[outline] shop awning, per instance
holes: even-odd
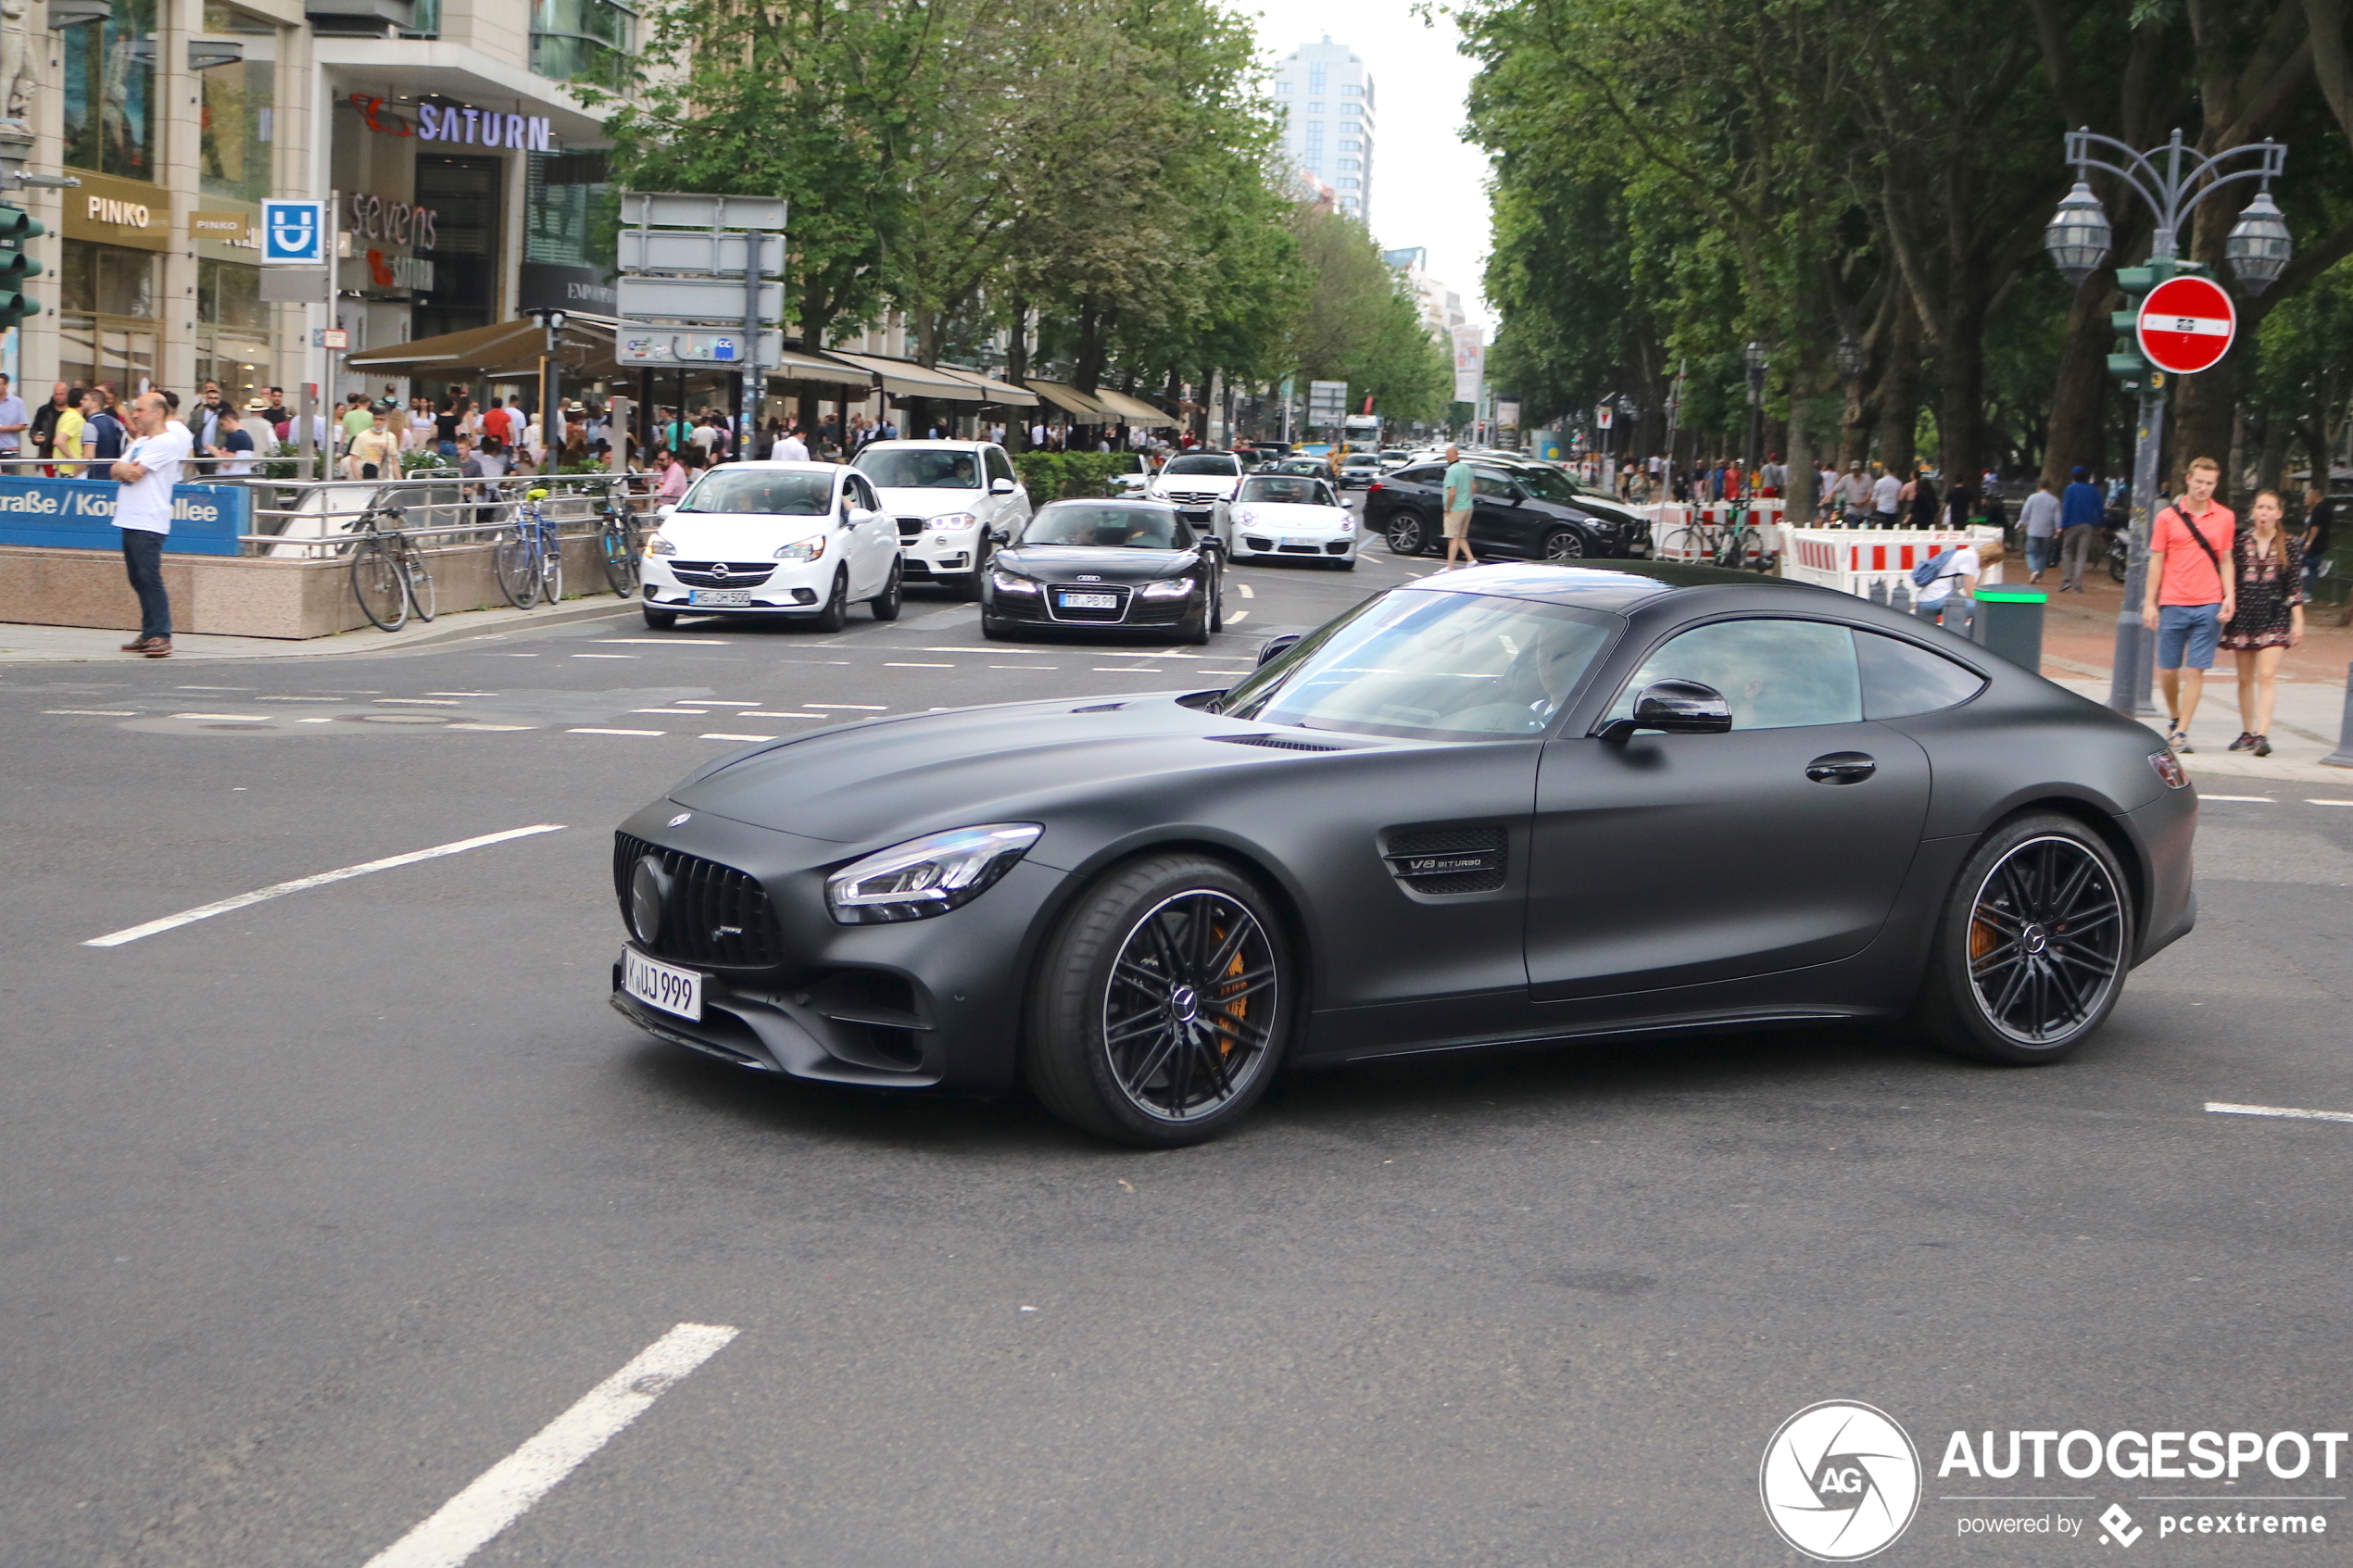
[[[428,380],[443,377],[463,380],[472,377],[514,378],[537,375],[547,342],[544,329],[527,318],[351,354],[344,361],[348,370]],[[613,326],[592,318],[572,314],[558,333],[558,360],[568,374],[610,375],[617,371]]]
[[[1176,417],[1149,403],[1119,391],[1103,387],[1091,395],[1107,409],[1128,423],[1153,426],[1172,425],[1178,422]]]
[[[883,389],[893,395],[964,402],[989,401],[988,395],[971,382],[960,378],[952,372],[928,368],[909,361],[829,350],[830,357],[864,370],[880,379]]]
[[[774,379],[830,383],[871,390],[875,381],[874,372],[860,367],[845,363],[837,357],[814,355],[789,349],[784,352],[782,364],[766,368],[768,376]]]
[[[1051,404],[1071,415],[1075,423],[1094,424],[1115,421],[1119,417],[1093,398],[1064,383],[1030,377],[1025,384]]]
[[[983,373],[951,367],[937,367],[937,373],[953,375],[981,389],[985,401],[994,405],[1029,407],[1037,405],[1039,400],[1037,395],[1021,387],[989,377]]]

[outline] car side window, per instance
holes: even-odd
[[[1424,467],[1405,470],[1393,476],[1393,480],[1398,483],[1431,485],[1439,484],[1443,471],[1436,468]]]
[[[1789,619],[1752,619],[1714,622],[1678,634],[1649,656],[1621,691],[1607,717],[1630,719],[1639,692],[1654,682],[1668,679],[1694,680],[1714,688],[1728,699],[1735,729],[1758,729],[1856,722],[1864,718],[1862,678],[1853,633],[1843,626]]]
[[[992,446],[987,449],[985,457],[987,470],[991,481],[999,479],[1014,479],[1015,476],[1008,457],[1002,450]]]
[[[1951,708],[1974,696],[1988,684],[1984,677],[1953,660],[1894,637],[1866,632],[1856,633],[1862,678],[1865,717],[1875,720],[1897,718]]]
[[[1516,498],[1516,491],[1510,482],[1497,475],[1475,471],[1474,478],[1475,494],[1478,497],[1509,501]]]

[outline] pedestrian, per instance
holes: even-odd
[[[803,436],[803,427],[796,423],[776,445],[773,451],[774,458],[778,460],[807,462],[811,460],[810,452]]]
[[[244,415],[232,404],[223,407],[217,418],[217,439],[207,454],[223,459],[213,470],[215,476],[225,477],[250,474],[254,469],[252,458],[257,448],[253,436],[244,429]]]
[[[1971,526],[1974,520],[1976,495],[1966,483],[1957,482],[1946,494],[1944,503],[1944,525],[1951,530],[1965,530]]]
[[[2221,558],[2234,548],[2235,515],[2212,498],[2220,475],[2219,464],[2209,457],[2193,458],[2184,473],[2185,495],[2158,513],[2151,533],[2145,595],[2141,611],[2144,628],[2158,633],[2156,664],[2170,712],[2168,744],[2179,754],[2193,751],[2188,732],[2200,700],[2207,671],[2211,668],[2222,626],[2234,616],[2235,576],[2223,571]]]
[[[85,397],[82,406],[83,426],[82,436],[83,457],[110,463],[123,456],[128,434],[122,422],[112,410],[106,395],[94,387]]]
[[[2062,494],[2059,523],[2062,573],[2059,592],[2082,593],[2085,563],[2101,533],[2106,515],[2106,500],[2098,486],[2088,482],[2087,470],[2082,466],[2072,468],[2072,478]]]
[[[1891,467],[1880,464],[1880,474],[1870,486],[1871,526],[1890,530],[1897,526],[1904,496],[1904,485],[1895,476]]]
[[[373,481],[399,478],[399,439],[388,427],[386,411],[379,407],[370,411],[370,426],[352,438],[345,461],[347,477],[356,480]],[[446,456],[455,459],[456,450],[454,441]]]
[[[2278,671],[2285,651],[2304,641],[2307,595],[2302,576],[2303,554],[2300,544],[2282,528],[2285,503],[2276,491],[2259,491],[2250,508],[2249,527],[2233,541],[2234,612],[2222,629],[2218,645],[2234,652],[2243,731],[2229,749],[2266,757],[2271,754],[2267,732],[2274,709]]]
[[[1904,499],[1907,506],[1906,520],[1909,528],[1932,531],[1937,525],[1939,515],[1939,495],[1931,470],[1924,463],[1918,468],[1914,480],[1905,489]]]
[[[79,463],[68,460],[82,458],[82,434],[86,420],[85,408],[93,394],[91,390],[75,385],[69,402],[61,408],[56,420],[53,433],[53,453],[59,460],[53,470],[63,477],[75,477],[82,472]]]
[[[2021,508],[2020,523],[2024,537],[2030,583],[2038,583],[2056,553],[2062,510],[2059,498],[2054,492],[2052,480],[2045,476]]]
[[[1459,447],[1451,444],[1444,452],[1447,463],[1443,477],[1443,533],[1445,541],[1444,571],[1455,567],[1458,547],[1462,565],[1470,566],[1478,564],[1468,542],[1468,529],[1474,508],[1475,478],[1471,466],[1462,458]]]
[[[363,392],[355,392],[346,396],[344,410],[340,418],[341,432],[346,454],[352,442],[372,427],[373,416],[369,408],[367,396]]]
[[[2322,489],[2308,486],[2300,551],[2303,562],[2305,596],[2308,601],[2316,596],[2320,578],[2324,572],[2333,531],[2334,505]]]
[[[1975,592],[1985,564],[1983,553],[1972,544],[1966,542],[1940,552],[1925,564],[1929,574],[1924,583],[1915,571],[1916,594],[1913,612],[1921,619],[1943,625],[1963,637],[1971,635]]]
[[[0,373],[0,459],[18,459],[23,456],[22,447],[31,420],[31,416],[21,398],[16,395],[10,377]],[[0,462],[0,477],[19,477],[25,473],[11,462]]]
[[[665,447],[657,450],[654,458],[655,465],[660,476],[655,494],[657,504],[673,503],[686,492],[690,474],[673,451]]]
[[[164,395],[151,392],[135,397],[131,410],[134,439],[123,458],[112,464],[109,472],[119,485],[112,521],[120,535],[128,577],[140,604],[141,623],[139,636],[122,646],[122,650],[157,659],[170,656],[172,632],[169,599],[161,571],[161,555],[171,523],[173,488],[192,450],[192,436],[185,426],[170,419]]]
[[[217,421],[223,406],[221,391],[216,381],[207,381],[203,384],[199,404],[195,411],[197,420],[191,425],[198,451],[209,449],[216,442],[218,433]]]

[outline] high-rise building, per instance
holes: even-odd
[[[1327,34],[1320,43],[1301,45],[1276,67],[1271,86],[1284,117],[1285,148],[1290,161],[1309,175],[1330,185],[1337,193],[1339,211],[1368,223],[1375,136],[1375,99],[1373,80],[1364,62],[1346,46],[1334,44]]]

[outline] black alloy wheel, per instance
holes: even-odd
[[[1077,899],[1049,942],[1034,979],[1023,1054],[1026,1080],[1050,1109],[1077,1126],[1134,1147],[1167,1148],[1204,1141],[1233,1126],[1263,1095],[1279,1062],[1290,1033],[1290,965],[1281,924],[1259,890],[1232,865],[1204,856],[1184,853],[1151,856],[1114,869]]]
[[[899,619],[903,606],[902,558],[894,558],[889,570],[887,583],[883,591],[869,601],[869,608],[875,621],[894,621]]]
[[[1558,528],[1547,533],[1540,544],[1539,558],[1550,561],[1581,559],[1586,553],[1581,536],[1573,529]]]
[[[1428,550],[1428,532],[1418,514],[1409,509],[1402,509],[1391,514],[1385,525],[1385,535],[1390,551],[1397,556],[1416,557],[1427,554]]]
[[[1942,1043],[1961,1054],[2015,1065],[2056,1061],[2069,1054],[2104,1022],[2120,993],[2133,947],[2133,915],[2122,870],[2107,844],[2075,817],[2038,812],[2001,825],[1975,851],[1947,898],[1921,999],[1919,1021]]]
[[[848,606],[848,576],[846,568],[837,569],[825,605],[809,622],[818,632],[831,633],[841,632],[847,624]]]

